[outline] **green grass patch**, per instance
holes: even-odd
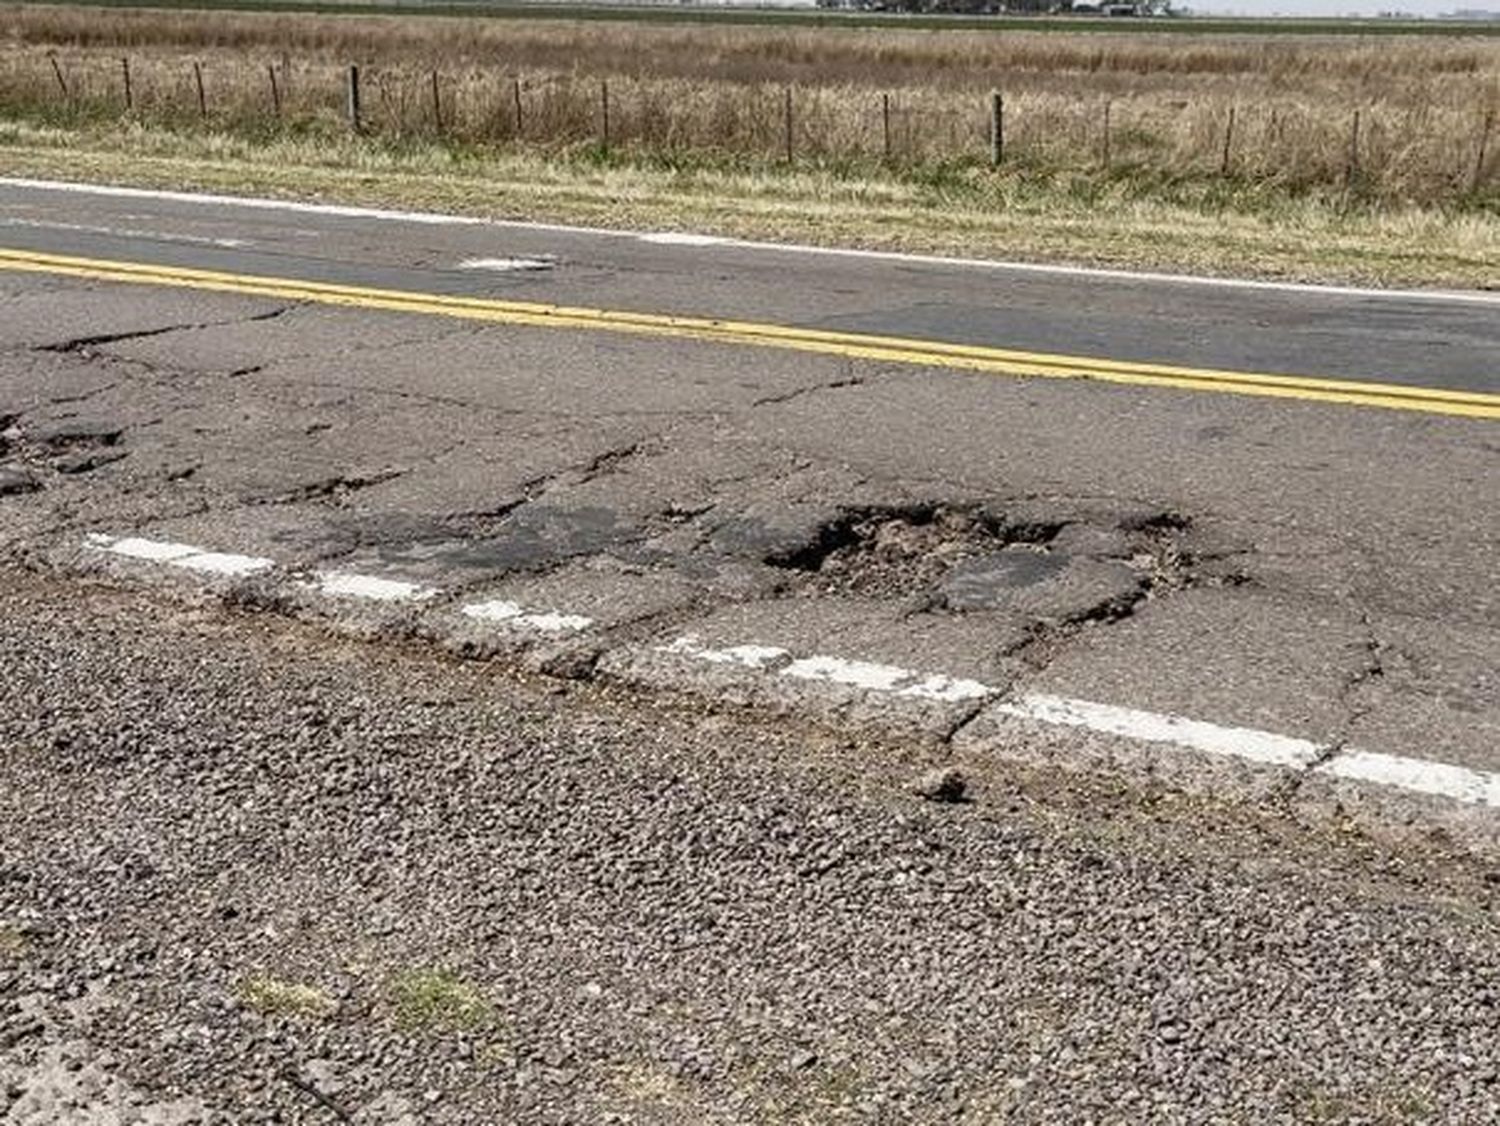
[[[263,1015],[295,1018],[322,1019],[332,1015],[336,1008],[336,1003],[325,991],[315,986],[286,980],[268,975],[256,975],[242,982],[238,991],[239,1000],[247,1007]]]
[[[410,970],[397,975],[391,981],[389,991],[397,1022],[406,1029],[444,1032],[471,1032],[492,1028],[496,1021],[496,1014],[493,1006],[476,987],[451,971],[431,967]]]

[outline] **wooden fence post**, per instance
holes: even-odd
[[[198,61],[193,61],[193,68],[198,104],[200,112],[200,118],[206,118],[207,112],[206,96],[201,65]]]
[[[882,94],[882,149],[883,159],[887,164],[892,160],[891,114],[890,94],[887,92]]]
[[[274,64],[267,64],[267,70],[272,107],[274,115],[279,119],[282,113],[282,99]]]
[[[122,74],[124,106],[127,113],[133,111],[133,95],[130,68],[128,57],[122,57],[120,61]]]
[[[1102,134],[1102,162],[1105,169],[1109,168],[1111,164],[1111,116],[1112,102],[1107,99],[1104,104],[1103,111]]]
[[[610,144],[610,115],[609,88],[607,80],[601,78],[600,85],[601,132],[601,145],[606,150]]]
[[[443,132],[444,123],[443,122],[439,75],[437,70],[433,70],[430,75],[430,85],[434,128],[439,133]]]
[[[1231,158],[1231,150],[1236,111],[1232,104],[1229,108],[1224,137],[1221,161],[1221,175],[1226,175],[1230,172]]]
[[[512,83],[512,89],[515,124],[515,135],[518,140],[522,137],[524,123],[521,82],[519,78],[513,78]]]
[[[1004,153],[1004,136],[1003,97],[1000,91],[992,90],[990,96],[990,167],[997,168],[1002,164]]]
[[[1359,170],[1360,109],[1355,109],[1352,118],[1351,131],[1345,181],[1346,187],[1352,184]]]
[[[784,91],[784,111],[783,115],[784,135],[784,154],[785,160],[789,165],[793,160],[794,152],[792,88],[788,86]]]
[[[348,69],[347,80],[347,93],[346,106],[348,123],[352,131],[360,133],[362,125],[361,116],[359,66],[355,64],[351,64]]]
[[[1477,192],[1483,177],[1486,159],[1489,138],[1494,125],[1495,117],[1495,110],[1492,106],[1486,111],[1480,133],[1470,187],[1471,192]]]
[[[58,86],[64,99],[69,98],[69,89],[62,70],[55,55],[49,53],[48,58],[50,63]]]

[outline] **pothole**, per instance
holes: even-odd
[[[1040,571],[1047,569],[1046,547],[1067,522],[1009,522],[984,511],[939,505],[850,509],[820,527],[811,542],[767,557],[769,564],[798,574],[793,589],[806,594],[840,594],[879,598],[908,597],[920,591],[936,591],[946,577],[962,564],[1008,551],[1029,557],[1031,562],[1014,564],[1019,574],[1029,566]]]
[[[766,556],[765,562],[792,573],[784,593],[794,597],[837,595],[922,602],[929,609],[957,613],[1008,610],[1039,622],[1068,623],[1115,620],[1130,614],[1141,599],[1198,584],[1235,582],[1237,576],[1214,567],[1198,573],[1204,558],[1190,547],[1192,520],[1172,510],[1143,513],[1073,512],[1013,517],[992,508],[927,505],[851,508],[819,526],[809,540]]]

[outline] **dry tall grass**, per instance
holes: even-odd
[[[1500,161],[1500,40],[1458,38],[1284,38],[938,32],[810,28],[686,26],[28,7],[1,9],[0,107],[44,113],[65,104],[74,112],[119,113],[124,107],[123,56],[130,59],[132,113],[144,119],[187,121],[199,114],[193,63],[203,73],[209,118],[220,127],[264,128],[272,122],[273,81],[285,128],[340,128],[347,63],[362,64],[366,129],[398,139],[442,134],[460,142],[524,142],[548,147],[596,143],[607,133],[611,145],[669,154],[712,153],[775,159],[785,150],[789,90],[792,147],[797,156],[906,163],[983,159],[987,149],[989,88],[1005,91],[1006,159],[1031,169],[1139,174],[1166,182],[1218,175],[1294,190],[1337,188],[1382,201],[1493,202]]]

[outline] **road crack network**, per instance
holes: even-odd
[[[80,336],[41,346],[36,350],[45,352],[64,353],[84,352],[105,345],[146,338],[156,337],[178,332],[265,322],[279,318],[299,306],[302,302],[290,302],[261,313],[246,316],[214,321],[183,322],[150,328]]]

